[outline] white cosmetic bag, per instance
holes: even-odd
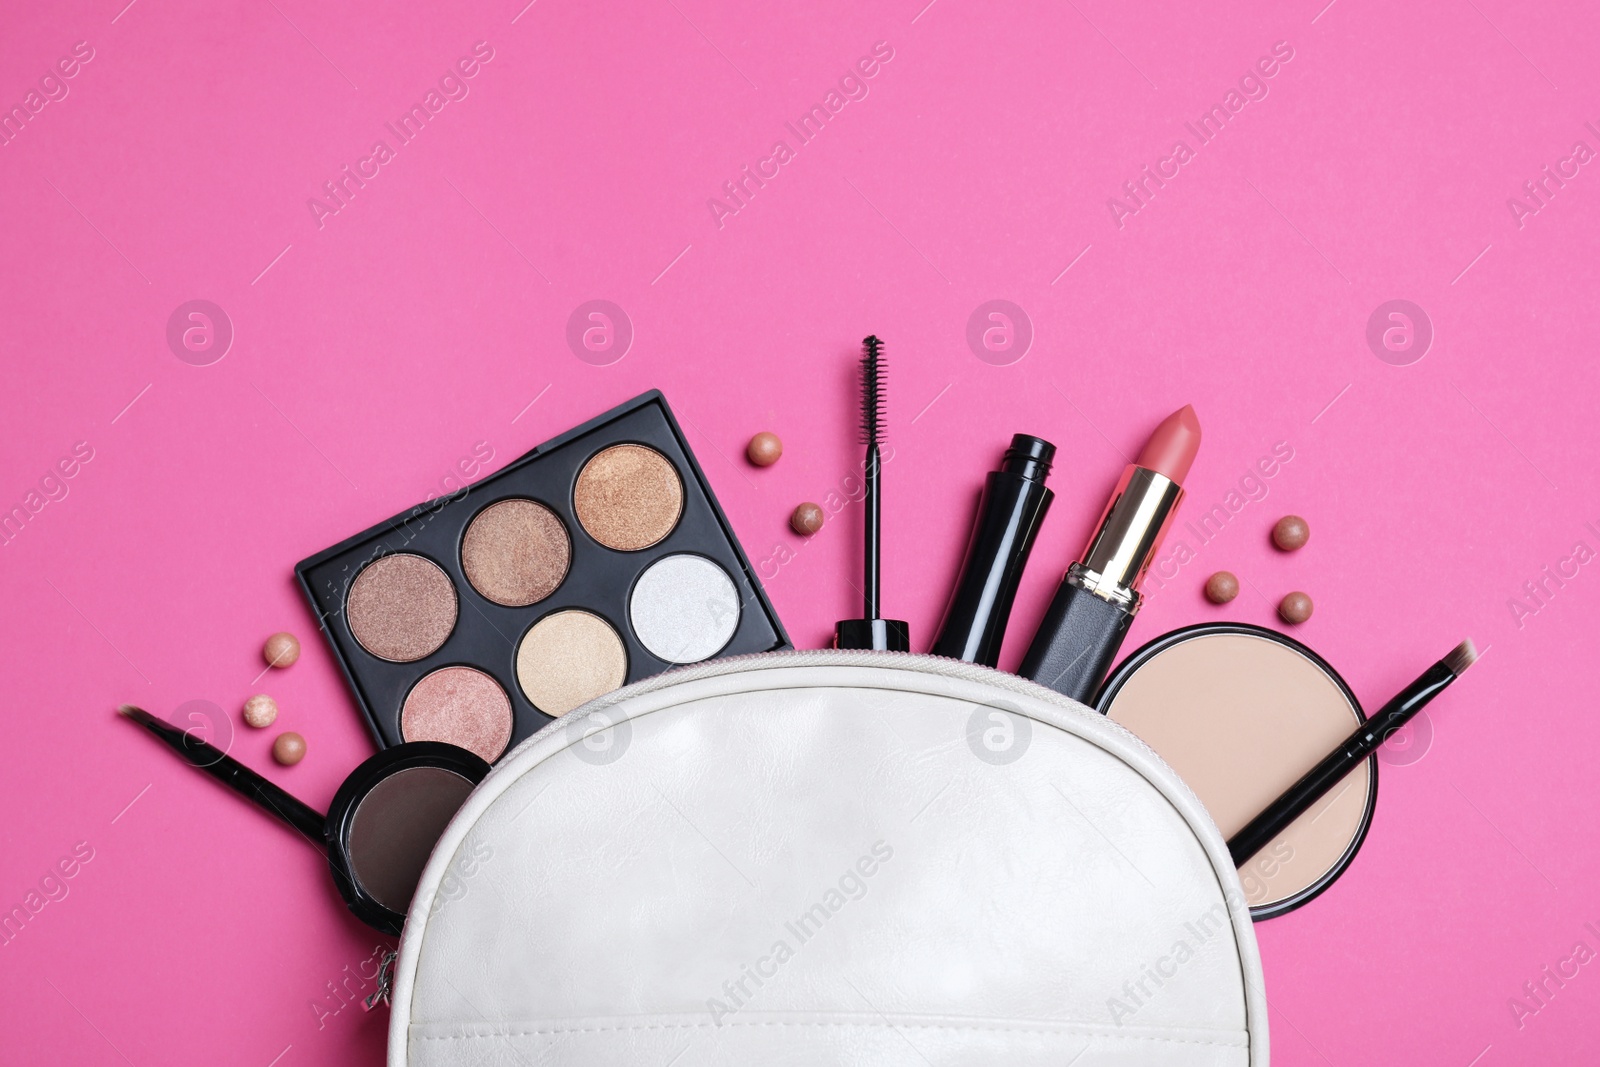
[[[849,1063],[876,1067],[1266,1065],[1267,1010],[1252,923],[1222,837],[1188,787],[1131,733],[1081,705],[1014,676],[956,661],[892,653],[792,652],[723,660],[660,675],[592,702],[519,745],[469,797],[434,851],[415,896],[393,974],[390,1067],[472,1064],[686,1067]]]

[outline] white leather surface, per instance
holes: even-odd
[[[525,742],[477,789],[436,850],[418,890],[396,970],[390,1065],[857,1064],[890,1065],[1231,1065],[1267,1063],[1265,1006],[1253,930],[1220,836],[1185,786],[1129,733],[1100,716],[1018,679],[951,661],[887,654],[793,653],[726,661],[657,678],[589,705]],[[1010,727],[1020,757],[1006,763],[968,736],[976,713],[979,728]],[[595,714],[619,725],[583,744]]]

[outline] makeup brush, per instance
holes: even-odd
[[[1242,866],[1373,753],[1386,738],[1405,723],[1461,675],[1479,656],[1470,638],[1463,641],[1361,725],[1348,738],[1227,842],[1235,866]]]
[[[190,764],[256,804],[320,846],[325,844],[325,816],[209,743],[139,708],[129,705],[119,705],[118,713],[143,727]]]
[[[359,765],[339,787],[325,816],[228,755],[173,724],[136,707],[121,704],[117,713],[141,726],[191,766],[238,793],[297,832],[326,856],[335,885],[353,915],[373,928],[392,935],[400,934],[421,872],[449,820],[472,787],[489,775],[489,765],[473,752],[439,741],[409,741],[384,749]],[[425,770],[461,780],[443,788],[422,784],[413,773]],[[373,796],[392,782],[406,798],[398,803],[372,800]],[[369,831],[356,835],[357,816],[370,811]]]
[[[886,368],[880,338],[870,335],[864,339],[861,366],[861,439],[867,450],[863,467],[866,486],[865,499],[864,618],[838,621],[834,646],[843,649],[862,649],[909,651],[909,631],[907,622],[880,618],[881,570],[881,452],[886,412],[885,381]]]

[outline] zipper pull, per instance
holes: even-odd
[[[364,1009],[370,1011],[380,1002],[389,1004],[392,988],[393,970],[399,953],[391,950],[383,957],[377,977],[377,987],[364,1001]]]

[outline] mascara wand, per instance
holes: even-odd
[[[861,439],[867,450],[863,466],[866,485],[863,590],[864,618],[838,621],[835,648],[909,651],[909,630],[906,621],[880,618],[881,572],[881,446],[884,433],[886,401],[884,383],[886,369],[880,338],[870,335],[864,339],[861,366]]]

